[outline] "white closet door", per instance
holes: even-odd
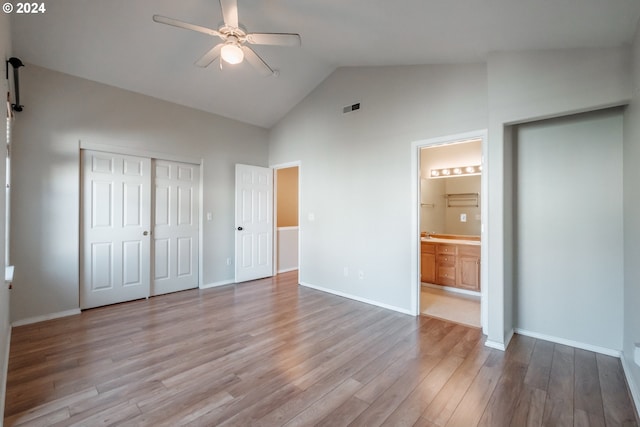
[[[154,271],[152,289],[152,296],[194,288],[198,286],[198,255],[199,245],[198,241],[199,225],[199,190],[200,172],[199,165],[159,160],[154,160],[155,183],[154,234]]]
[[[236,254],[235,271],[235,282],[241,282],[266,277],[273,276],[273,169],[255,166],[236,164],[236,229],[235,250]]]
[[[151,159],[85,150],[82,154],[82,168],[83,176],[81,276],[80,307],[84,309],[147,297],[149,293],[150,279],[150,211]]]

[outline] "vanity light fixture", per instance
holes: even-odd
[[[466,166],[451,168],[447,168],[431,169],[430,174],[430,178],[442,178],[459,176],[463,176],[480,175],[482,170],[482,165],[475,165],[473,166]]]

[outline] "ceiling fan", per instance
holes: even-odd
[[[249,33],[241,27],[238,21],[238,15],[237,0],[220,0],[224,24],[216,30],[159,15],[152,16],[155,22],[169,25],[202,33],[220,38],[223,41],[212,48],[196,61],[195,65],[202,67],[207,67],[219,57],[221,58],[220,66],[223,60],[229,64],[239,64],[245,59],[263,75],[272,75],[277,76],[278,72],[273,70],[249,45],[301,46],[301,39],[299,34],[291,33]]]

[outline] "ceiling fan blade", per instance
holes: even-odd
[[[247,42],[252,44],[265,45],[290,46],[301,46],[301,38],[299,34],[291,33],[251,33],[247,35]]]
[[[196,61],[195,65],[203,68],[208,66],[215,60],[220,56],[221,49],[224,45],[224,43],[220,43],[214,47],[204,54],[201,58]]]
[[[202,33],[213,36],[222,37],[222,35],[217,31],[212,29],[189,23],[160,15],[153,15],[153,21],[164,24],[170,25],[176,27],[190,30]]]
[[[222,9],[223,18],[225,25],[230,27],[237,28],[238,26],[238,15],[237,0],[220,0],[221,9]]]
[[[244,53],[246,60],[263,75],[267,76],[276,74],[269,66],[256,52],[249,47],[245,45],[241,46]]]

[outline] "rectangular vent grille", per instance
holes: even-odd
[[[356,111],[360,109],[360,103],[356,103],[351,105],[343,107],[343,114],[346,114],[351,112]]]

